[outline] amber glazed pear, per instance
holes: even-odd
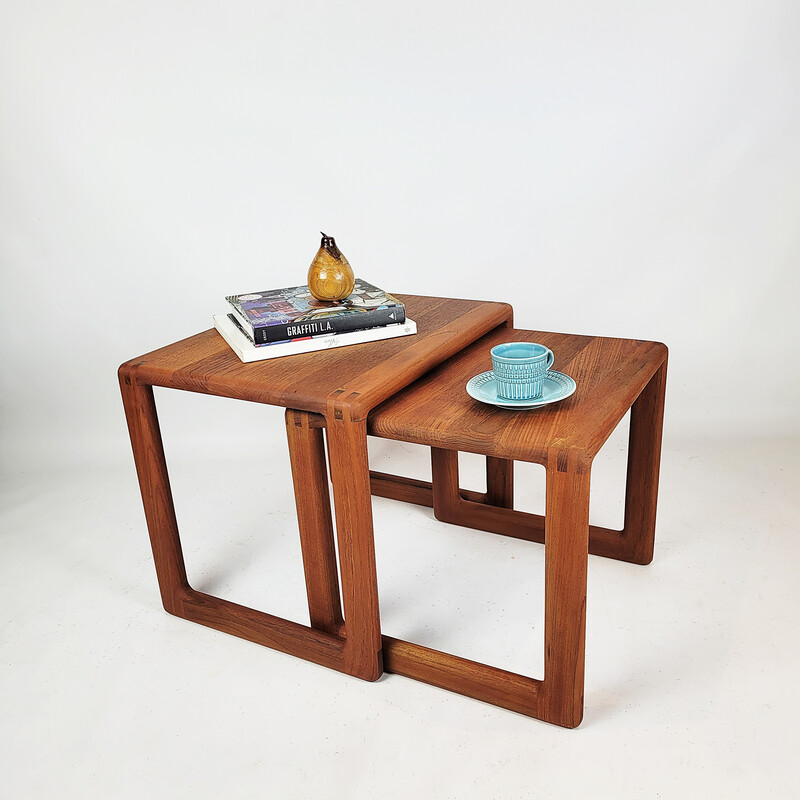
[[[311,294],[320,301],[335,301],[344,299],[352,293],[355,283],[354,273],[347,260],[337,247],[334,238],[322,233],[321,245],[308,270],[307,283]]]

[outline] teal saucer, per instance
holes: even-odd
[[[492,371],[482,373],[472,378],[466,385],[466,391],[470,396],[479,401],[502,408],[520,410],[533,409],[559,401],[568,397],[576,391],[576,383],[572,378],[564,374],[550,369],[544,377],[542,395],[534,399],[521,399],[517,400],[498,397],[496,380]]]

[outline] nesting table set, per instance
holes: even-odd
[[[667,360],[667,347],[653,342],[518,330],[513,328],[511,306],[501,303],[400,295],[419,332],[413,336],[244,364],[213,329],[122,364],[119,379],[163,604],[170,613],[367,680],[376,680],[385,669],[565,727],[577,727],[583,714],[586,578],[589,553],[644,565],[652,560]],[[292,469],[310,619],[309,627],[194,590],[187,579],[153,393],[154,385],[286,407],[287,437]],[[535,679],[381,634],[371,503],[372,494],[431,507],[437,520],[545,544],[544,676]],[[463,388],[468,380],[484,369],[492,346],[506,341],[537,341],[555,352],[555,368],[576,380],[576,393],[558,403],[525,412],[495,408],[472,399]],[[631,412],[624,523],[621,532],[589,525],[589,488],[592,460],[629,408]],[[431,447],[432,482],[369,471],[367,435],[421,444]],[[546,504],[544,517],[513,509],[513,461],[539,462],[546,468]],[[486,456],[487,492],[478,494],[458,487],[458,451]],[[332,484],[337,529],[331,515],[328,473]]]

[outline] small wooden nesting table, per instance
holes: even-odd
[[[375,409],[369,416],[369,434],[432,447],[432,484],[388,475],[372,474],[373,493],[433,507],[437,520],[545,543],[545,662],[543,679],[537,680],[389,637],[383,636],[384,668],[566,727],[577,727],[583,716],[584,663],[587,557],[589,553],[641,564],[650,563],[653,552],[668,348],[651,342],[498,328]],[[526,411],[513,411],[489,406],[472,399],[463,388],[470,378],[491,368],[489,350],[498,343],[519,340],[541,342],[555,352],[554,368],[575,379],[577,392],[559,403]],[[589,525],[589,491],[591,464],[598,451],[630,408],[631,412],[624,523],[621,532]],[[544,516],[513,510],[513,461],[537,462],[546,467],[546,503]],[[458,489],[458,450],[487,456],[487,491],[484,495]]]

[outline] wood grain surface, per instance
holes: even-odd
[[[667,357],[667,347],[655,342],[520,330],[499,329],[490,333],[416,382],[412,388],[389,399],[370,414],[368,431],[375,436],[476,453],[502,459],[546,463],[553,444],[558,444],[561,450],[577,449],[592,459]],[[492,368],[489,353],[492,346],[505,341],[537,341],[549,347],[555,354],[554,369],[565,373],[576,381],[577,390],[572,396],[558,403],[529,411],[499,409],[474,400],[464,391],[467,380]]]

